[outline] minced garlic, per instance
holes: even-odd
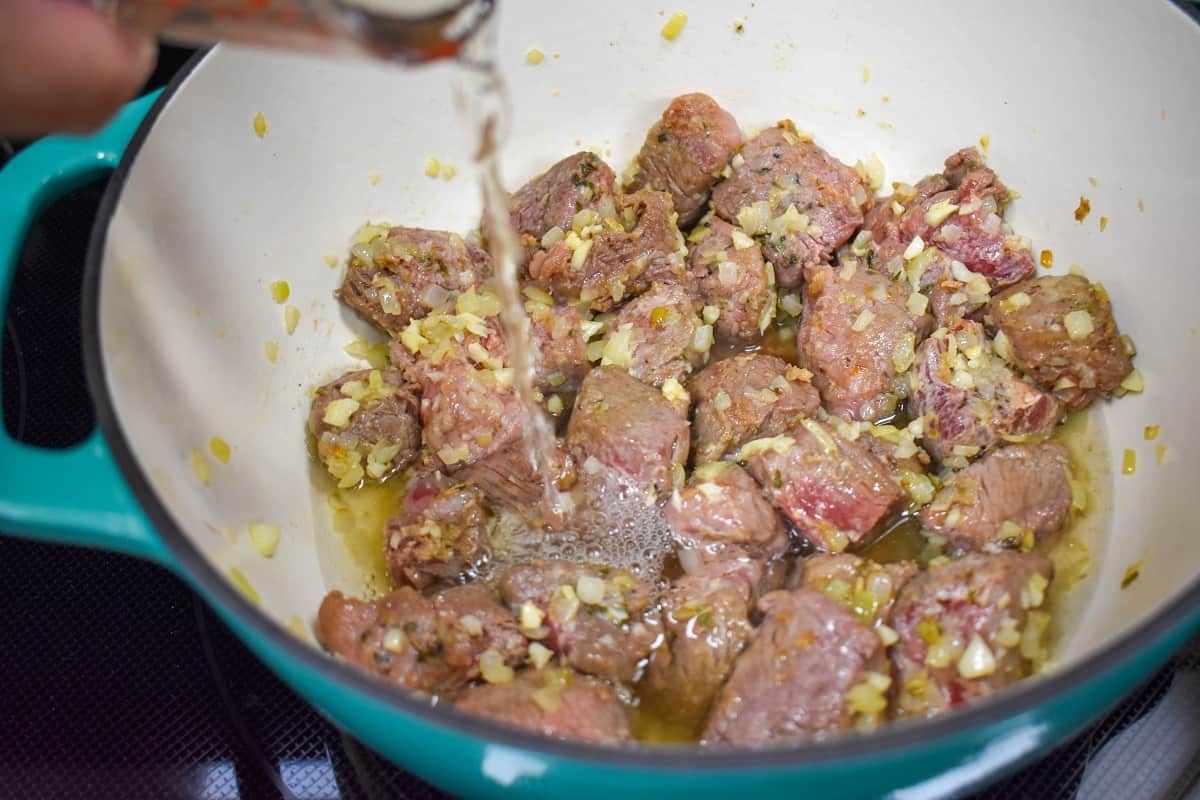
[[[259,554],[265,558],[273,557],[281,538],[281,528],[277,525],[262,523],[253,523],[248,526],[248,535],[252,544]]]
[[[673,41],[677,38],[684,28],[688,19],[687,15],[681,12],[674,12],[661,29],[661,35],[669,41]]]
[[[293,305],[289,304],[284,308],[285,329],[288,335],[294,334],[301,317],[301,313],[299,309]]]
[[[194,474],[198,481],[202,484],[206,486],[210,484],[212,475],[210,465],[203,452],[197,449],[190,450],[190,458]]]
[[[229,463],[231,452],[230,447],[226,441],[219,437],[214,437],[210,438],[209,447],[210,451],[213,455],[220,463],[225,464]]]

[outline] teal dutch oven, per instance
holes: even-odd
[[[584,798],[782,796],[930,798],[959,795],[1027,762],[1075,733],[1150,676],[1200,624],[1200,544],[1192,505],[1200,462],[1193,398],[1200,392],[1200,275],[1191,243],[1200,206],[1199,96],[1190,83],[1200,72],[1200,30],[1169,3],[916,3],[680,4],[688,23],[674,41],[660,35],[666,16],[641,3],[565,4],[538,1],[502,8],[499,51],[513,95],[512,129],[502,169],[515,185],[569,152],[592,147],[621,171],[670,97],[697,89],[715,96],[748,131],[788,116],[844,162],[879,156],[889,180],[914,181],[962,146],[986,141],[990,163],[1020,195],[1007,219],[1062,271],[1075,264],[1108,288],[1121,327],[1136,340],[1145,391],[1096,408],[1079,425],[1077,455],[1087,466],[1092,495],[1074,567],[1087,576],[1061,597],[1054,663],[1036,678],[937,718],[892,724],[874,732],[744,751],[687,747],[596,747],[539,738],[432,705],[329,658],[313,641],[311,625],[322,595],[335,588],[358,593],[374,576],[362,541],[340,533],[303,441],[309,387],[359,363],[374,334],[332,297],[353,232],[367,220],[465,231],[475,227],[480,207],[466,133],[456,118],[448,64],[406,72],[373,64],[310,60],[217,47],[192,63],[161,95],[142,97],[93,138],[46,138],[0,172],[0,300],[6,293],[30,219],[57,196],[112,171],[88,258],[82,321],[89,383],[100,426],[81,446],[49,452],[0,437],[0,528],[22,535],[126,553],[156,562],[187,580],[272,670],[331,719],[404,768],[459,795]],[[280,525],[283,537],[273,558],[261,557],[245,533],[255,521]],[[300,321],[290,334],[268,286],[286,280]],[[231,447],[227,464],[209,454],[214,436]],[[531,47],[547,54],[537,66],[524,58]],[[1142,437],[1148,424],[1161,427],[1155,442]],[[1091,215],[1076,219],[1084,197]]]

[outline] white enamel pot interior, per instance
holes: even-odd
[[[876,3],[816,1],[801,3],[685,4],[689,22],[675,42],[664,40],[659,7],[633,2],[595,4],[511,3],[501,8],[500,57],[514,96],[512,134],[502,165],[510,189],[573,150],[595,146],[620,173],[671,96],[701,90],[717,98],[749,130],[788,117],[849,164],[875,151],[893,180],[912,181],[939,168],[945,155],[987,136],[989,162],[1020,196],[1007,215],[1014,228],[1054,254],[1054,273],[1075,264],[1108,288],[1120,327],[1135,339],[1146,392],[1097,407],[1090,419],[1093,445],[1109,449],[1094,477],[1098,495],[1091,516],[1097,529],[1088,578],[1072,595],[1070,619],[1055,656],[1064,670],[1103,650],[1193,585],[1200,570],[1200,546],[1191,505],[1200,468],[1200,440],[1191,409],[1200,354],[1200,277],[1185,246],[1198,211],[1200,100],[1190,82],[1200,71],[1200,28],[1167,2]],[[352,232],[367,219],[465,232],[477,225],[481,202],[453,102],[449,65],[406,72],[372,64],[313,60],[216,47],[172,93],[129,167],[103,246],[97,311],[104,387],[134,464],[176,530],[223,576],[238,569],[257,593],[259,611],[280,626],[309,629],[322,596],[332,588],[359,592],[363,578],[331,530],[330,509],[314,481],[304,437],[310,387],[361,364],[342,350],[355,336],[380,337],[334,299]],[[190,457],[215,435],[232,445],[229,464],[211,462],[211,483],[198,482]],[[262,558],[247,540],[246,525],[257,520],[282,525],[283,539],[272,559]],[[291,336],[267,287],[285,279],[302,318]],[[458,167],[453,181],[424,175],[430,156]],[[1125,449],[1137,454],[1136,473],[1121,474]],[[1138,561],[1141,578],[1122,590],[1122,577]],[[548,56],[534,67],[523,56],[532,46]],[[1092,203],[1090,217],[1074,218],[1082,195]],[[252,120],[261,111],[269,130],[257,137]],[[266,341],[279,344],[276,364],[263,354]],[[1156,442],[1143,440],[1146,425],[1161,426]]]

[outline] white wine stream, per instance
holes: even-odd
[[[475,132],[471,156],[479,166],[484,209],[489,231],[488,247],[492,256],[501,308],[500,319],[516,391],[526,410],[528,422],[525,432],[531,463],[542,478],[547,511],[562,512],[562,500],[555,482],[555,437],[550,423],[541,406],[534,384],[535,367],[530,342],[530,323],[522,303],[518,277],[519,241],[508,214],[508,195],[503,186],[499,168],[500,152],[508,133],[509,103],[506,89],[496,66],[495,21],[493,16],[472,35],[458,55],[458,101],[467,129]]]

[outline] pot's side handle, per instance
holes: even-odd
[[[82,444],[61,451],[34,447],[17,442],[0,425],[0,530],[8,533],[123,552],[160,561],[168,561],[165,548],[152,529],[120,475],[106,442],[97,429]],[[35,216],[54,199],[112,171],[158,93],[131,102],[104,129],[91,137],[47,137],[18,154],[0,172],[0,323],[6,309],[10,287],[27,231]]]

